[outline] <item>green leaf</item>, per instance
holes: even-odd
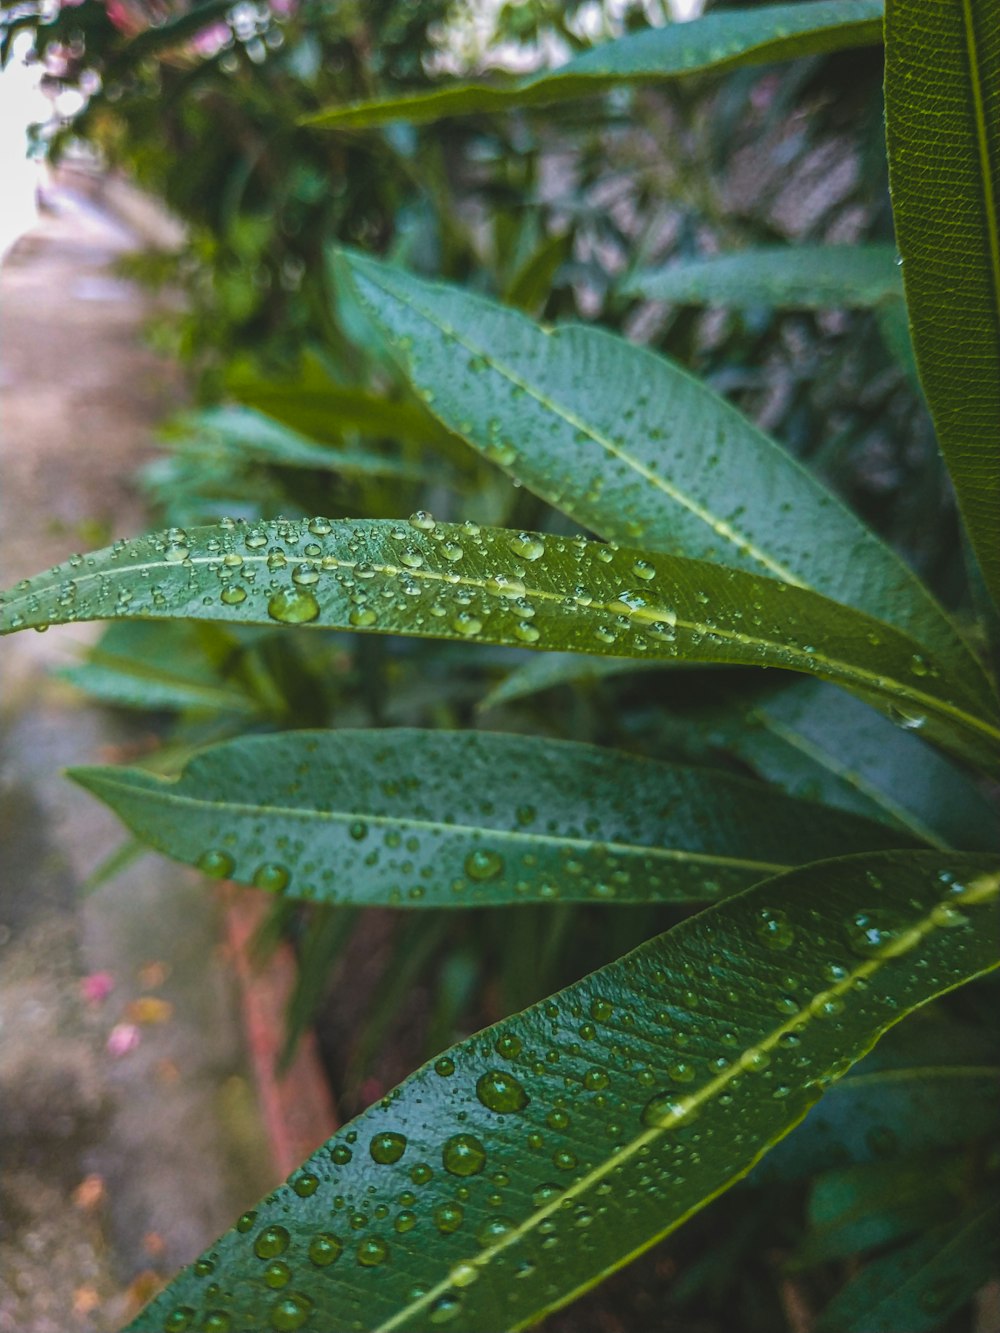
[[[1000,462],[996,445],[1000,434],[1000,0],[967,0],[930,4],[922,0],[889,0],[886,15],[886,114],[890,185],[917,365],[966,525],[993,599],[1000,603]]]
[[[634,658],[592,657],[585,654],[561,652],[549,652],[516,667],[484,697],[480,706],[483,711],[507,704],[553,687],[574,683],[594,681],[640,671],[687,666],[688,663],[645,662]]]
[[[228,391],[246,407],[252,408],[316,441],[339,439],[348,431],[358,431],[371,438],[388,438],[448,450],[454,448],[457,442],[426,409],[419,401],[390,400],[363,387],[339,384],[327,374],[320,359],[307,354],[297,376],[287,380],[265,380],[252,369],[236,367],[228,371],[226,381]]]
[[[672,362],[599,329],[571,324],[547,331],[521,314],[460,289],[426,282],[388,265],[352,253],[342,257],[354,277],[360,300],[395,348],[405,373],[443,423],[533,491],[606,539],[734,566],[814,590],[897,626],[935,651],[967,662],[969,655],[947,616],[910,569],[796,461],[705,385]]]
[[[869,817],[884,819],[939,847],[989,851],[1000,849],[1000,813],[975,782],[961,769],[923,744],[916,735],[894,726],[858,700],[818,682],[802,680],[780,689],[769,689],[744,702],[732,695],[737,711],[716,732],[724,744],[766,778],[794,794],[813,797]]]
[[[621,285],[621,295],[682,304],[718,307],[770,306],[799,309],[870,308],[903,298],[902,280],[895,245],[871,244],[854,246],[802,245],[751,249],[694,260],[675,262],[659,269],[636,272]]]
[[[993,770],[999,768],[995,709],[975,670],[940,664],[900,631],[806,590],[709,563],[540,534],[444,524],[418,513],[407,523],[315,520],[245,523],[235,521],[125,541],[22,582],[0,602],[0,634],[34,626],[102,618],[188,618],[247,624],[311,625],[613,655],[634,654],[648,660],[729,662],[807,672],[838,683],[892,712],[896,719]]]
[[[777,794],[764,785],[720,773],[657,763],[584,745],[502,734],[397,729],[378,731],[305,732],[242,738],[203,750],[173,782],[134,768],[90,767],[72,769],[70,776],[113,808],[136,836],[174,859],[203,865],[221,876],[319,901],[428,907],[463,907],[554,899],[614,902],[703,900],[734,892],[784,868],[842,853],[905,846],[906,837],[870,821]]]
[[[869,1263],[824,1312],[818,1327],[827,1333],[928,1333],[941,1327],[949,1315],[971,1300],[977,1289],[997,1273],[1000,1261],[1000,1205],[992,1194],[969,1207],[960,1218],[936,1227],[904,1249],[893,1251]]]
[[[421,1332],[449,1323],[466,1333],[527,1328],[668,1233],[739,1178],[879,1036],[915,1007],[997,965],[1000,886],[995,860],[917,852],[853,857],[806,867],[762,884],[701,913],[545,1001],[454,1047],[343,1129],[157,1298],[132,1327],[197,1326],[216,1308],[243,1326]]]
[[[964,770],[924,745],[918,736],[893,724],[860,701],[819,681],[792,681],[748,691],[719,678],[710,704],[693,702],[681,684],[661,696],[662,709],[688,731],[697,730],[711,747],[733,753],[781,789],[894,825],[937,847],[987,851],[1000,848],[1000,812]],[[485,710],[558,685],[601,680],[636,671],[691,666],[620,658],[589,658],[580,654],[548,653],[519,666],[487,694],[481,706]]]
[[[992,1132],[996,1123],[995,1109],[1000,1091],[1000,1068],[995,1063],[961,1064],[930,1063],[916,1059],[909,1066],[888,1068],[869,1067],[871,1056],[825,1094],[802,1123],[759,1164],[750,1180],[755,1183],[804,1178],[847,1161],[863,1167],[901,1153],[920,1153],[952,1147]]]
[[[301,468],[357,475],[386,476],[409,479],[427,478],[427,469],[398,458],[380,455],[370,450],[336,448],[321,444],[252,408],[232,406],[211,408],[180,418],[175,427],[187,452],[192,453],[199,449],[212,453],[221,452],[246,460],[284,467]]]
[[[816,0],[807,4],[787,4],[710,14],[694,21],[643,30],[594,48],[560,67],[507,85],[457,84],[429,92],[331,107],[309,118],[303,123],[331,129],[369,128],[400,120],[421,124],[448,116],[497,113],[523,107],[538,106],[600,94],[624,83],[641,85],[709,70],[719,72],[747,65],[818,54],[881,42],[882,0]]]
[[[919,1156],[912,1153],[898,1160],[870,1162],[827,1170],[816,1179],[810,1193],[808,1215],[809,1229],[796,1254],[797,1262],[806,1265],[823,1263],[880,1247],[925,1230],[953,1211],[965,1183],[961,1156],[936,1152]]]
[[[112,624],[80,665],[60,669],[59,675],[81,689],[109,703],[129,708],[227,711],[256,714],[260,707],[249,695],[214,671],[200,642],[196,627],[181,623],[159,624],[123,622]]]

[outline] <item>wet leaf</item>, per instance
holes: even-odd
[[[459,288],[425,282],[397,268],[354,254],[344,256],[364,305],[396,350],[404,372],[440,420],[524,485],[606,539],[733,566],[813,590],[893,624],[943,655],[968,663],[969,654],[943,610],[907,566],[789,454],[699,380],[666,359],[595,327],[568,324],[548,331],[521,314]]]
[[[594,48],[559,68],[506,85],[456,84],[430,92],[331,107],[309,118],[305,123],[332,129],[368,128],[401,120],[417,124],[456,115],[493,114],[522,107],[539,106],[599,94],[624,83],[640,85],[708,70],[723,71],[747,65],[817,54],[881,42],[882,0],[816,0],[808,4],[787,4],[710,14],[694,21],[643,30]]]
[[[972,664],[966,672],[939,663],[898,630],[801,588],[698,561],[550,535],[438,523],[420,512],[406,522],[311,519],[250,524],[230,520],[214,527],[169,530],[69,561],[7,593],[0,605],[0,633],[49,624],[103,618],[203,619],[246,624],[310,625],[607,655],[771,666],[818,675],[863,695],[906,725],[994,769],[998,767],[995,709]]]
[[[194,758],[173,782],[137,769],[93,767],[71,769],[71,776],[114,809],[137,837],[167,855],[205,868],[220,877],[273,886],[289,896],[333,902],[419,907],[460,907],[549,900],[612,902],[706,900],[735,891],[787,867],[847,852],[898,847],[912,840],[881,825],[775,793],[761,784],[715,772],[653,762],[584,745],[481,732],[449,733],[399,728],[390,733],[346,730],[242,738],[210,747]]]
[[[917,366],[971,541],[994,600],[1000,602],[1000,461],[997,451],[1000,423],[1000,8],[999,0],[965,0],[952,4],[928,4],[921,0],[890,0],[886,13],[886,120],[890,186]]]
[[[311,1327],[384,1333],[452,1326],[469,1333],[524,1329],[666,1234],[741,1177],[880,1036],[915,1007],[997,965],[1000,886],[995,860],[918,852],[876,854],[821,863],[775,878],[707,910],[549,999],[457,1045],[345,1127],[152,1303],[133,1327],[199,1327],[214,1309],[229,1315],[233,1327]]]

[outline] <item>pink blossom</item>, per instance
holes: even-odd
[[[80,988],[83,999],[90,1004],[100,1004],[105,1000],[114,988],[115,983],[112,974],[106,971],[99,971],[83,977],[80,982]]]
[[[298,7],[298,0],[270,0],[270,7],[272,14],[279,18],[289,18],[295,13]]]
[[[141,1041],[141,1035],[139,1027],[132,1023],[119,1023],[114,1026],[108,1036],[105,1049],[113,1056],[119,1058],[129,1053],[137,1048]]]

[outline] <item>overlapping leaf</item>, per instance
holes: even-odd
[[[815,590],[899,627],[930,648],[960,662],[970,657],[944,612],[905,564],[798,463],[709,388],[676,365],[603,330],[572,324],[547,331],[520,313],[454,287],[425,282],[397,268],[353,254],[345,257],[362,303],[396,349],[405,374],[444,423],[529,488],[602,537],[745,569]]]
[[[912,845],[911,839],[870,821],[778,794],[761,785],[720,773],[647,761],[589,746],[489,733],[448,733],[401,728],[390,733],[365,731],[303,732],[237,739],[203,750],[174,782],[137,769],[77,768],[70,775],[113,808],[138,838],[175,859],[199,865],[215,874],[304,898],[362,904],[462,907],[560,899],[611,902],[706,900],[734,892],[784,868],[846,852]]]
[[[958,0],[951,4],[929,4],[922,0],[890,0],[886,13],[886,123],[894,217],[919,372],[970,537],[994,600],[1000,602],[1000,458],[997,443],[1000,433],[1000,1]]]
[[[685,732],[699,732],[705,746],[728,751],[746,761],[759,774],[786,791],[816,799],[899,827],[936,846],[968,850],[1000,849],[1000,815],[977,783],[961,768],[923,744],[916,734],[894,725],[860,701],[819,681],[793,681],[748,692],[720,678],[710,703],[694,702],[681,683],[664,692],[662,703],[666,718],[677,717]],[[590,681],[671,665],[634,659],[598,658],[551,652],[520,665],[484,698],[484,709],[512,702],[557,685]]]
[[[101,552],[72,560],[12,590],[0,605],[0,633],[59,622],[106,618],[180,618],[319,626],[666,660],[729,662],[807,672],[833,681],[878,703],[902,721],[992,769],[998,768],[996,714],[975,670],[946,667],[900,631],[802,588],[694,560],[539,534],[438,523],[418,513],[407,523],[316,520],[251,524],[235,522],[119,542]]]
[[[807,4],[785,4],[711,14],[695,21],[641,31],[597,47],[562,66],[508,85],[458,84],[423,93],[331,107],[308,119],[306,123],[334,129],[369,128],[395,121],[428,122],[447,116],[503,112],[521,107],[538,106],[599,94],[622,84],[644,84],[709,70],[720,72],[745,65],[819,54],[881,41],[882,0],[815,0]]]
[[[450,1323],[468,1333],[524,1329],[665,1234],[739,1178],[884,1031],[925,1001],[997,965],[999,876],[994,860],[917,852],[855,857],[814,865],[765,882],[698,915],[547,1000],[453,1048],[347,1126],[162,1293],[133,1326],[199,1327],[218,1310],[237,1329],[272,1326],[416,1333]]]

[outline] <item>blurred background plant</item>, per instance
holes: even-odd
[[[184,243],[124,260],[128,275],[172,295],[149,336],[188,367],[192,409],[163,426],[163,454],[142,476],[153,513],[164,525],[316,514],[386,518],[426,509],[440,517],[567,533],[572,525],[450,434],[400,381],[389,354],[325,259],[332,242],[387,255],[418,272],[463,282],[547,321],[580,319],[618,330],[688,366],[799,455],[905,554],[959,615],[970,596],[951,495],[914,374],[905,320],[891,300],[809,302],[763,283],[732,284],[717,305],[675,283],[685,263],[762,246],[893,243],[883,144],[880,48],[756,67],[536,110],[330,134],[300,122],[330,104],[425,89],[457,73],[503,77],[555,62],[623,31],[677,20],[668,3],[529,0],[480,6],[398,0],[175,4],[164,0],[87,0],[71,5],[4,3],[6,59],[18,31],[29,31],[60,113],[40,133],[52,158],[83,149],[141,185],[183,223]],[[525,654],[410,640],[175,624],[117,623],[68,678],[106,704],[151,712],[162,742],[148,763],[174,773],[195,748],[230,735],[299,727],[404,725],[522,730],[755,774],[790,791],[866,810],[859,784],[782,738],[828,686],[761,687],[759,674],[719,670],[619,671],[544,657],[514,680]],[[286,1056],[313,1022],[344,1114],[354,1114],[431,1053],[610,960],[679,918],[676,908],[554,906],[411,915],[277,902],[259,942],[291,937],[301,968],[288,1019]],[[796,1327],[796,1309],[821,1305],[859,1254],[903,1240],[961,1200],[968,1155],[955,1154],[915,1180],[912,1159],[887,1157],[861,1177],[833,1156],[808,1188],[800,1161],[779,1191],[736,1190],[653,1255],[634,1316],[649,1320],[641,1301],[666,1301],[678,1328],[730,1328],[736,1302],[746,1331]],[[950,1005],[953,1040],[975,1046],[984,1020],[970,995]],[[572,1328],[605,1328],[600,1311],[622,1293],[604,1288],[591,1315],[574,1306]],[[141,849],[129,843],[92,877],[95,886]],[[648,276],[670,264],[676,287],[667,297]],[[889,1219],[879,1232],[864,1229],[871,1212]]]

